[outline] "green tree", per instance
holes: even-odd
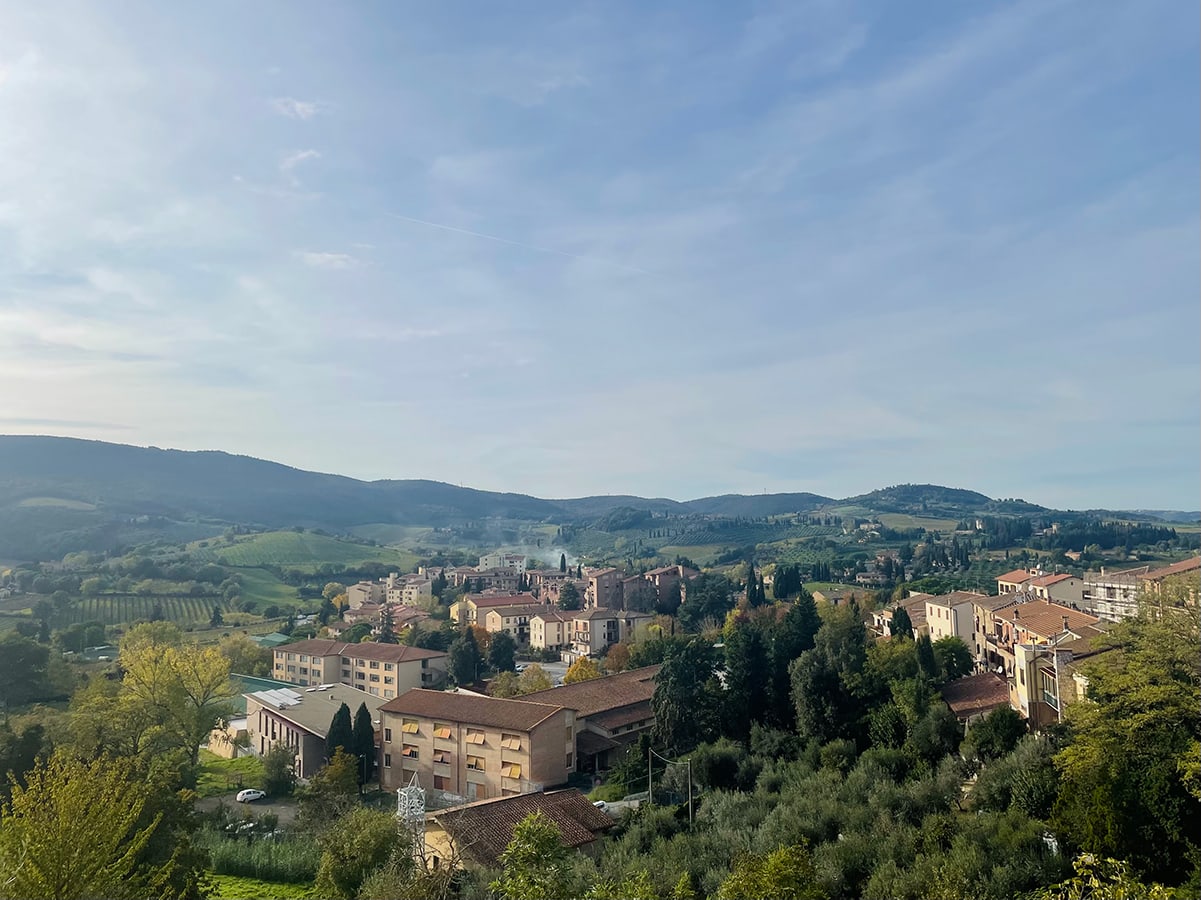
[[[492,636],[488,652],[488,660],[493,669],[499,672],[515,672],[515,664],[516,642],[507,632],[498,632]]]
[[[766,897],[781,900],[823,900],[828,895],[817,881],[817,874],[808,850],[802,845],[783,846],[765,855],[748,854],[737,860],[731,873],[722,883],[717,893],[718,900],[761,900]]]
[[[915,640],[918,665],[921,672],[931,679],[939,680],[941,673],[940,668],[934,653],[932,643],[928,635],[922,634]]]
[[[970,674],[973,668],[973,661],[970,649],[962,639],[956,636],[950,635],[934,641],[932,647],[935,659],[944,679],[948,681],[952,681]]]
[[[270,797],[284,797],[291,796],[295,789],[296,782],[295,765],[296,751],[285,743],[275,742],[263,757],[264,773],[264,789]]]
[[[360,786],[370,782],[374,774],[376,759],[375,734],[372,716],[364,701],[355,713],[352,729],[352,751],[358,760],[358,774]]]
[[[780,727],[791,728],[795,721],[795,710],[791,698],[791,681],[788,668],[804,651],[814,648],[816,635],[821,624],[812,596],[800,586],[798,573],[798,592],[795,600],[783,618],[772,631],[770,653],[771,674],[770,695],[774,722]]]
[[[380,629],[376,642],[384,644],[399,644],[399,640],[395,632],[392,614],[391,605],[389,604],[384,606],[381,614]]]
[[[686,752],[701,743],[715,738],[719,727],[721,696],[716,677],[713,649],[701,639],[695,637],[667,659],[656,676],[652,705],[655,716],[655,736],[662,744],[678,752]]]
[[[223,614],[219,604],[214,604],[209,623],[209,628],[215,628],[222,627],[224,624]]]
[[[525,694],[548,689],[554,686],[549,676],[543,668],[536,663],[528,665],[518,678],[519,694]]]
[[[144,868],[139,862],[160,822],[158,817],[142,825],[140,820],[147,801],[145,785],[139,783],[129,761],[107,758],[83,762],[58,754],[26,774],[26,786],[13,785],[10,801],[0,807],[0,897],[13,898],[133,898],[150,896],[157,871]]]
[[[574,583],[570,581],[565,581],[561,587],[559,594],[559,608],[564,611],[572,611],[580,609],[581,603],[581,598],[578,589]]]
[[[0,639],[0,704],[3,708],[4,722],[8,722],[9,712],[12,708],[47,696],[51,689],[48,681],[49,649],[35,641],[18,635],[9,634]]]
[[[1159,884],[1145,884],[1130,874],[1128,865],[1118,860],[1096,857],[1090,854],[1082,854],[1073,861],[1074,877],[1064,882],[1037,890],[1030,896],[1030,900],[1178,900],[1179,894]]]
[[[912,640],[914,636],[913,626],[908,611],[902,606],[897,606],[893,611],[890,626],[890,636],[895,639],[898,638],[907,638]]]
[[[557,825],[540,811],[529,815],[514,828],[513,837],[500,857],[503,872],[490,886],[490,890],[505,900],[561,900],[579,895],[578,886],[572,877],[569,854]]]
[[[337,596],[346,592],[346,586],[340,583],[331,581],[325,585],[322,591],[322,597],[328,601],[332,601]]]
[[[1190,790],[1189,761],[1201,731],[1201,632],[1194,609],[1155,617],[1141,617],[1116,626],[1098,641],[1113,648],[1083,666],[1088,680],[1088,702],[1069,704],[1064,713],[1073,738],[1055,758],[1063,779],[1053,818],[1054,825],[1079,848],[1096,855],[1127,860],[1140,877],[1178,885],[1194,867],[1201,849],[1201,799]]]
[[[766,720],[771,697],[764,687],[770,683],[770,662],[762,630],[756,622],[748,621],[735,626],[725,640],[725,711],[726,733],[742,742],[748,740],[752,723],[762,723]]]
[[[334,752],[329,762],[313,776],[300,796],[300,810],[302,823],[314,831],[319,831],[360,805],[357,757],[339,747]]]
[[[696,631],[706,619],[713,619],[719,622],[724,621],[726,614],[734,607],[736,593],[734,584],[725,575],[714,573],[702,573],[688,583],[686,593],[687,600],[679,607],[678,616],[681,624],[690,631]]]
[[[582,657],[571,664],[564,676],[563,684],[572,684],[591,680],[601,677],[602,673],[598,664],[593,659]]]
[[[332,759],[339,749],[348,754],[354,755],[355,749],[351,712],[348,705],[342,702],[333,715],[326,737],[326,747],[327,759]]]
[[[565,553],[561,553],[559,564],[559,569],[560,573],[566,573],[567,569],[567,562]]]
[[[448,666],[450,675],[457,684],[470,684],[476,681],[478,677],[481,660],[480,650],[473,631],[466,627],[450,645],[448,652]]]
[[[963,746],[964,753],[968,758],[986,762],[1000,758],[1012,752],[1026,732],[1026,723],[1019,713],[1006,704],[994,710],[983,720],[969,727]]]
[[[488,688],[489,696],[505,699],[520,695],[519,678],[515,672],[502,671],[490,681]]]
[[[364,884],[371,875],[389,866],[412,872],[414,867],[408,833],[393,813],[359,807],[335,821],[318,837],[321,855],[315,887],[319,897],[355,900]]]

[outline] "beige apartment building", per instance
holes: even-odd
[[[987,596],[975,592],[958,591],[947,594],[931,596],[926,601],[926,621],[932,641],[951,636],[959,637],[971,648],[973,641],[974,602]]]
[[[530,644],[532,648],[542,650],[560,650],[571,643],[571,625],[573,613],[552,609],[537,613],[530,618]]]
[[[622,577],[621,572],[615,568],[607,568],[596,570],[587,570],[584,574],[587,579],[588,585],[585,592],[584,605],[589,608],[601,608],[614,609],[620,607],[621,603],[620,589]]]
[[[451,620],[459,624],[476,624],[483,625],[487,611],[491,609],[511,607],[539,608],[545,605],[543,601],[528,593],[518,594],[468,595],[452,604],[449,611]]]
[[[634,611],[625,611],[603,608],[594,608],[572,613],[570,637],[570,647],[567,653],[570,662],[580,658],[603,655],[610,646],[621,641],[635,641],[643,635],[647,626],[654,620],[653,614]]]
[[[506,632],[520,645],[531,643],[531,621],[534,616],[551,612],[549,607],[508,606],[488,608],[483,619],[483,627],[490,633]]]
[[[409,784],[415,775],[422,787],[471,801],[525,793],[565,783],[575,768],[575,710],[544,703],[494,698],[468,693],[414,689],[380,706],[382,733],[380,779],[385,790],[394,790]]]
[[[305,686],[340,684],[351,686],[371,696],[390,699],[414,687],[438,687],[445,682],[447,654],[404,645],[371,642],[349,643],[333,640],[312,639],[274,648],[273,676],[278,680]]]

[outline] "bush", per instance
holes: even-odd
[[[209,851],[212,871],[220,875],[228,875],[294,884],[311,883],[316,876],[319,856],[315,842],[296,837],[279,840],[262,837],[229,837],[213,830],[205,830],[197,834],[197,845]]]

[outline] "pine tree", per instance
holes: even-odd
[[[391,644],[398,644],[399,641],[394,629],[391,604],[386,604],[381,613],[380,632],[377,639],[378,643]]]
[[[220,605],[215,604],[212,610],[212,614],[210,618],[210,628],[216,628],[221,627],[224,623],[223,617]]]
[[[358,759],[358,773],[360,785],[368,783],[374,774],[376,752],[373,719],[365,703],[360,704],[353,721],[351,741],[352,745],[352,751]]]
[[[349,707],[346,703],[342,703],[334,714],[327,733],[326,742],[327,758],[332,759],[336,751],[340,749],[349,754],[354,754],[354,746],[353,729]]]

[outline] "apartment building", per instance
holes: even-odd
[[[620,587],[622,576],[618,569],[612,567],[601,569],[589,569],[584,572],[587,582],[587,587],[585,591],[584,605],[589,608],[598,608],[615,609],[621,606]]]
[[[535,649],[544,650],[560,650],[569,645],[571,640],[571,625],[573,613],[550,608],[545,611],[537,612],[530,617],[530,646]]]
[[[414,687],[438,687],[445,682],[447,654],[404,645],[369,642],[349,643],[333,640],[312,639],[274,648],[273,674],[276,679],[304,686],[339,684],[351,686],[372,696],[391,699]]]
[[[929,635],[932,641],[951,636],[960,638],[971,648],[973,641],[973,630],[974,602],[987,596],[972,592],[958,591],[947,594],[932,596],[926,600],[926,621],[929,628]]]
[[[386,791],[405,786],[416,776],[421,787],[470,801],[525,793],[565,783],[575,768],[575,711],[552,704],[487,697],[468,693],[413,689],[381,706],[381,783]]]
[[[874,612],[872,618],[872,627],[875,632],[884,637],[892,637],[892,618],[896,608],[903,608],[909,616],[915,638],[924,634],[929,634],[926,603],[933,595],[914,591],[903,601],[892,604],[887,608]],[[825,597],[829,603],[829,597],[815,591],[814,598]],[[839,605],[836,600],[832,605]]]
[[[973,629],[970,643],[978,671],[989,671],[1001,675],[1007,675],[1005,659],[1001,652],[1000,639],[1001,628],[996,619],[997,613],[1016,604],[1026,598],[1022,595],[1014,593],[1006,593],[998,596],[981,596],[972,601]]]
[[[518,643],[524,645],[531,642],[531,621],[534,616],[551,612],[551,608],[544,606],[533,607],[527,606],[505,606],[486,608],[483,617],[483,627],[490,633],[506,632]]]
[[[543,601],[529,593],[518,594],[468,595],[452,604],[449,611],[451,620],[459,624],[482,624],[488,610],[504,608],[525,608],[537,610],[545,606]]]
[[[506,569],[516,572],[525,572],[527,565],[527,557],[519,554],[495,552],[479,557],[478,570],[495,570]]]
[[[356,609],[365,604],[372,604],[381,605],[387,600],[387,589],[383,582],[364,580],[347,587],[347,592],[348,605],[350,609]]]
[[[1010,686],[1012,706],[1029,718],[1035,719],[1030,703],[1030,660],[1040,653],[1048,652],[1048,647],[1083,637],[1093,637],[1101,632],[1095,627],[1100,621],[1096,616],[1038,599],[1030,599],[995,611],[993,617],[995,645]]]
[[[1041,573],[1037,570],[1031,571],[1024,569],[1018,569],[1004,574],[997,578],[998,593],[1003,594],[1021,592],[1025,584]]]
[[[301,691],[281,688],[246,693],[246,726],[251,748],[261,757],[277,744],[289,745],[295,752],[295,774],[301,778],[310,778],[327,762],[326,736],[334,715],[343,702],[350,708],[352,717],[364,703],[375,721],[384,700],[343,685],[326,685]]]
[[[634,611],[625,611],[603,608],[593,608],[572,613],[570,637],[570,646],[565,656],[570,662],[583,657],[601,656],[612,645],[621,641],[635,641],[644,633],[646,628],[654,619],[653,614]]]
[[[1108,621],[1118,621],[1138,615],[1139,599],[1144,593],[1152,594],[1161,592],[1164,584],[1175,580],[1188,578],[1201,569],[1201,557],[1193,557],[1168,566],[1155,566],[1147,565],[1120,571],[1107,571],[1103,568],[1098,572],[1090,572],[1085,574],[1081,608]],[[1197,581],[1194,576],[1190,585],[1192,602],[1196,603]]]

